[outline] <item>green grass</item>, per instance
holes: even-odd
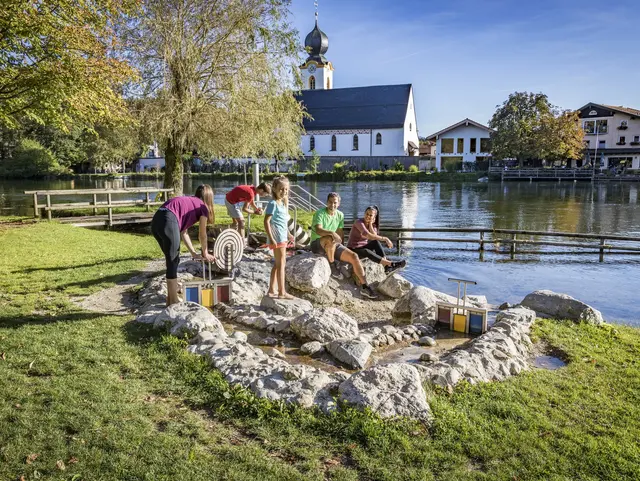
[[[534,337],[565,353],[569,365],[557,371],[532,371],[503,382],[458,388],[452,395],[436,389],[431,402],[436,422],[428,429],[414,422],[385,423],[372,415],[351,410],[330,417],[258,399],[240,389],[231,387],[200,359],[185,352],[183,341],[163,337],[127,317],[105,316],[78,310],[68,297],[86,295],[136,274],[149,259],[160,256],[153,237],[74,228],[53,223],[40,222],[26,225],[0,224],[0,268],[5,275],[0,279],[0,479],[93,480],[491,480],[640,480],[640,330],[623,326],[599,328],[562,322],[537,321]]]

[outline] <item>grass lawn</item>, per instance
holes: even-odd
[[[534,370],[501,383],[459,387],[452,395],[437,389],[431,402],[436,422],[428,428],[413,422],[384,422],[372,415],[350,410],[330,417],[257,399],[242,390],[229,387],[220,375],[183,350],[183,341],[165,337],[131,322],[133,317],[105,316],[78,310],[68,297],[87,295],[136,274],[147,261],[161,254],[152,236],[90,230],[43,222],[20,224],[13,222],[0,225],[0,356],[0,479],[6,480],[292,480],[640,480],[640,330],[623,326],[598,328],[562,322],[537,321],[533,335],[567,354],[568,366],[556,371]]]

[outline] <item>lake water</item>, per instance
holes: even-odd
[[[381,208],[382,226],[411,228],[426,227],[475,227],[615,234],[640,236],[640,205],[637,198],[640,185],[613,183],[592,185],[588,183],[459,183],[349,182],[299,182],[303,187],[324,200],[329,192],[336,191],[342,195],[341,209],[348,220],[361,216],[366,205],[375,204]],[[456,295],[456,285],[447,281],[450,276],[478,281],[478,285],[470,287],[470,294],[484,294],[493,305],[506,301],[516,303],[534,289],[548,289],[569,294],[594,306],[610,321],[640,325],[640,313],[633,293],[640,284],[640,255],[607,254],[603,263],[599,262],[597,253],[571,254],[564,248],[531,246],[511,260],[505,247],[487,250],[481,260],[476,244],[407,243],[402,255],[408,259],[408,265],[403,274],[413,282]],[[0,181],[0,209],[3,214],[29,214],[31,199],[21,194],[24,190],[84,188],[161,186],[162,179],[127,180],[83,179],[64,181]],[[216,190],[216,202],[222,202],[224,193],[236,184],[230,182],[211,182]],[[192,192],[202,180],[185,179],[185,192]]]

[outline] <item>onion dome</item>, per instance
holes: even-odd
[[[307,60],[314,60],[323,63],[328,63],[324,55],[328,49],[329,43],[327,35],[319,29],[317,20],[316,18],[315,28],[305,37],[305,49],[309,55]]]

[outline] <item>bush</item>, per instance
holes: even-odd
[[[393,166],[393,170],[396,171],[404,171],[404,165],[400,161],[396,160]]]
[[[419,170],[418,166],[414,165],[410,165],[408,169],[409,172],[414,173],[419,172]]]
[[[60,166],[56,158],[50,150],[44,147],[37,141],[29,139],[22,139],[13,153],[12,157],[6,160],[1,166],[0,174],[11,177],[20,177],[25,178],[69,174],[69,169]]]
[[[335,173],[342,173],[346,171],[346,168],[349,162],[347,161],[342,161],[344,162],[340,162],[334,163],[333,169]]]

